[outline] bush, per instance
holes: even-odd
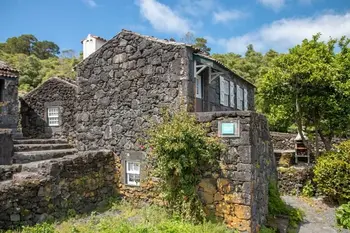
[[[55,231],[54,226],[52,224],[46,223],[42,223],[44,224],[39,224],[33,227],[28,227],[30,226],[23,227],[22,231],[20,232],[25,233],[54,233]]]
[[[301,221],[303,220],[304,214],[300,209],[297,209],[287,205],[281,198],[278,190],[277,183],[274,181],[270,181],[269,184],[269,196],[268,207],[269,215],[273,217],[280,215],[284,215],[289,217],[289,222],[290,226],[294,228],[298,226]]]
[[[341,205],[336,211],[336,217],[337,223],[341,226],[345,228],[350,229],[350,201],[349,203]]]
[[[315,189],[311,181],[309,179],[304,186],[302,190],[302,196],[307,197],[311,197],[315,195]]]
[[[339,150],[335,151],[329,152],[317,159],[317,161],[314,170],[314,181],[316,184],[318,192],[327,196],[340,203],[345,202],[350,200],[350,140],[342,143],[336,148]]]
[[[273,228],[269,228],[264,226],[260,229],[259,233],[276,233],[277,231],[277,230]]]
[[[172,214],[176,214],[184,219],[194,221],[202,221],[205,215],[196,189],[204,172],[209,168],[214,166],[217,161],[217,156],[222,149],[222,145],[217,138],[207,136],[207,132],[203,125],[197,123],[195,117],[184,111],[182,111],[171,117],[168,113],[164,117],[164,122],[153,127],[150,131],[147,146],[150,150],[150,156],[155,163],[154,175],[160,178],[161,182],[161,192],[167,204],[168,209]]]

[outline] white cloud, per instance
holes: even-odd
[[[154,29],[161,32],[171,33],[175,33],[181,35],[182,35],[190,31],[192,31],[188,20],[182,17],[171,9],[171,8],[166,5],[161,3],[156,0],[139,0],[140,11],[141,15],[149,21]]]
[[[322,33],[321,40],[328,40],[330,37],[335,38],[339,38],[344,35],[350,38],[350,12],[343,14],[335,14],[327,13],[316,17],[302,18],[283,19],[275,21],[268,25],[266,25],[254,32],[251,32],[241,36],[218,40],[219,44],[225,47],[228,52],[233,52],[243,54],[246,50],[246,46],[252,43],[257,50],[264,52],[271,48],[282,52],[287,51],[287,49],[301,43],[302,40],[306,38],[310,39],[315,34],[319,32]]]
[[[230,21],[235,20],[242,18],[246,16],[246,14],[238,10],[225,10],[221,11],[217,11],[213,13],[213,19],[214,23],[226,23]]]
[[[93,0],[82,0],[85,4],[92,8],[97,7],[97,3]]]
[[[198,17],[206,15],[210,12],[217,6],[217,2],[214,1],[216,0],[180,0],[178,5],[177,8],[178,11],[182,12],[191,16]]]
[[[258,2],[259,2],[265,6],[271,8],[275,11],[277,11],[281,9],[285,4],[285,0],[258,0]]]

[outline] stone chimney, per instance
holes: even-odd
[[[90,55],[100,48],[104,44],[105,44],[107,40],[100,37],[89,34],[88,34],[87,38],[81,41],[81,42],[83,45],[83,59],[87,58]]]

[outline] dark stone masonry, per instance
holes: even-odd
[[[73,80],[54,77],[46,81],[38,87],[20,99],[21,101],[21,121],[23,136],[30,138],[58,138],[62,137],[68,139],[69,141],[73,141],[75,137],[75,127],[76,123],[75,118],[75,110],[77,86]],[[54,126],[50,126],[48,122],[48,110],[50,107],[54,108],[58,107],[58,125]]]
[[[0,165],[8,165],[12,164],[12,159],[14,151],[13,150],[13,142],[11,134],[11,130],[6,130],[0,129]],[[1,177],[0,175],[0,179],[1,181]],[[0,174],[1,176],[1,172]]]
[[[102,149],[111,149],[119,154],[124,150],[139,150],[137,139],[145,137],[145,131],[149,126],[151,121],[159,121],[162,109],[166,108],[173,112],[181,108],[195,112],[210,111],[235,110],[237,106],[236,95],[232,99],[233,108],[220,105],[220,94],[219,76],[209,85],[209,78],[203,72],[202,99],[196,98],[195,85],[194,62],[211,65],[216,69],[221,69],[222,76],[224,76],[234,84],[239,85],[247,91],[247,109],[254,110],[254,86],[245,80],[212,59],[199,54],[196,50],[186,44],[161,40],[124,30],[105,44],[98,50],[87,58],[77,66],[77,83],[79,87],[78,91],[76,108],[77,116],[77,145],[79,150]]]
[[[106,151],[101,151],[97,152],[86,152],[49,161],[40,162],[35,169],[31,167],[22,166],[20,173],[18,166],[13,167],[12,176],[12,180],[9,180],[0,182],[0,229],[7,229],[24,225],[30,225],[47,220],[60,219],[72,213],[85,213],[105,204],[107,204],[108,198],[116,193],[115,174],[115,165],[113,153]],[[0,166],[0,172],[9,167]]]
[[[266,118],[262,115],[252,112],[238,112],[231,112],[196,113],[199,122],[204,123],[210,123],[209,135],[215,138],[218,134],[218,126],[219,121],[227,122],[238,120],[240,131],[240,137],[236,138],[222,138],[222,142],[226,145],[227,151],[221,154],[219,159],[220,169],[217,171],[209,171],[199,185],[203,191],[202,197],[207,208],[223,219],[230,226],[244,232],[258,232],[259,228],[265,221],[268,214],[268,186],[269,182],[277,179],[277,175],[275,162],[273,154],[273,150]],[[214,192],[209,188],[211,183],[214,188]]]
[[[12,133],[15,133],[17,129],[18,119],[19,115],[18,113],[19,109],[18,104],[18,71],[14,69],[4,62],[0,60],[0,129],[3,128],[11,129]]]

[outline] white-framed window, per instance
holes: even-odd
[[[238,84],[237,87],[237,109],[239,110],[243,110],[243,100],[244,102],[243,94],[243,90]]]
[[[198,75],[196,77],[196,98],[202,98],[202,77]]]
[[[57,107],[49,107],[47,110],[48,121],[48,125],[51,126],[59,126],[59,108]]]
[[[131,185],[140,186],[140,164],[139,162],[131,161],[126,161],[126,184]]]
[[[234,83],[230,81],[230,106],[231,108],[235,108],[235,104],[234,93]]]
[[[248,109],[248,93],[247,89],[244,89],[244,110],[247,111]]]
[[[225,105],[223,106],[228,106],[229,102],[229,81],[225,80],[224,77],[220,76],[220,104]]]

